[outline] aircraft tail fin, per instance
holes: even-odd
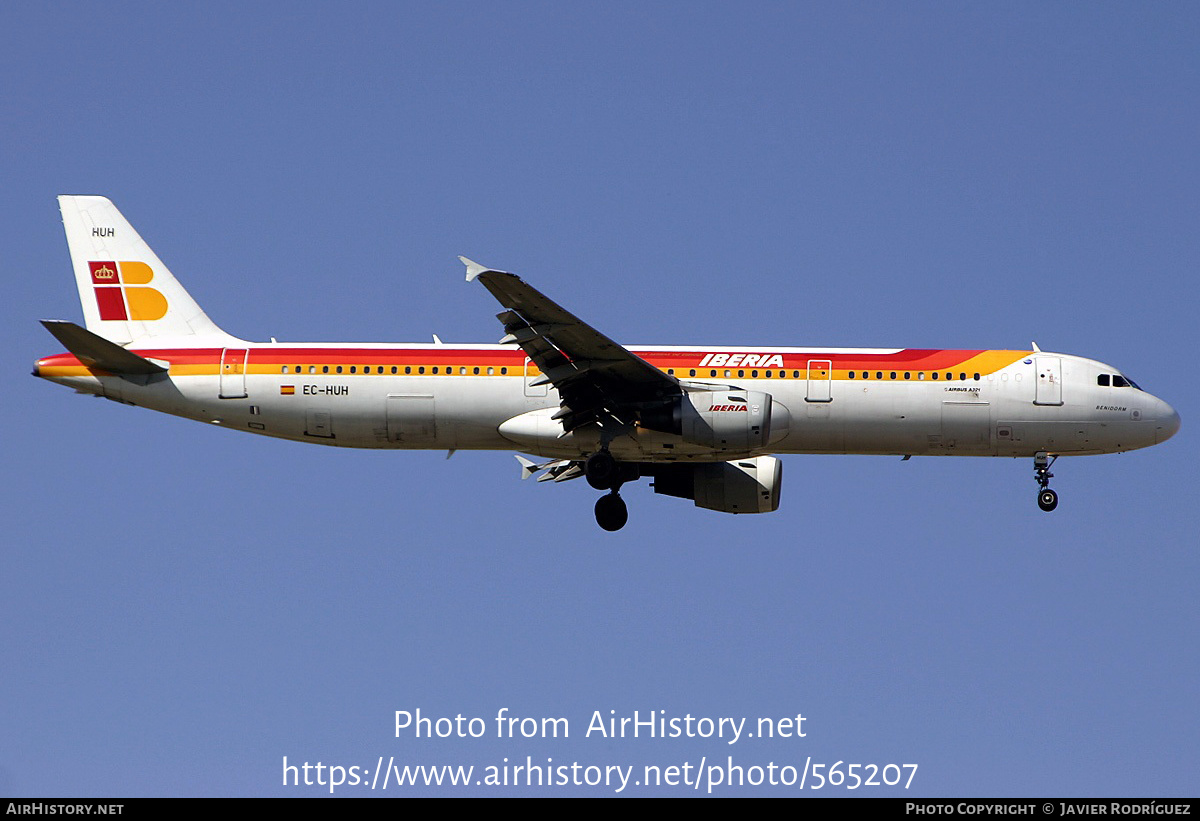
[[[142,342],[152,337],[207,337],[219,344],[236,340],[213,323],[109,199],[97,196],[64,196],[58,198],[87,329],[97,335],[120,345]]]

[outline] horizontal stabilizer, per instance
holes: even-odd
[[[86,366],[101,369],[115,374],[146,375],[166,372],[167,369],[69,321],[55,320],[40,320],[44,327],[72,354]]]

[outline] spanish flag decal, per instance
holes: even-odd
[[[281,395],[295,395],[295,387],[292,385],[283,385],[280,389]]]

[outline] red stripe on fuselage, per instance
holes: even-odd
[[[248,365],[418,365],[461,364],[519,367],[525,362],[525,354],[518,349],[459,349],[447,346],[424,348],[339,348],[279,347],[249,348]],[[781,356],[784,369],[806,369],[810,360],[831,361],[833,370],[878,370],[899,369],[932,371],[949,369],[986,351],[961,349],[908,349],[896,352],[867,353],[803,352],[773,353],[770,349],[758,350],[747,348],[743,352],[763,358]],[[755,365],[698,365],[709,352],[698,351],[633,351],[650,363],[666,368],[697,368],[702,374],[706,369],[747,368],[762,367]],[[223,348],[172,349],[133,349],[138,355],[181,365],[220,365]],[[48,366],[82,365],[72,354],[64,353],[38,360]]]

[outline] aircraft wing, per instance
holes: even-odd
[[[562,410],[554,417],[561,420],[566,432],[595,421],[603,426],[609,419],[625,425],[632,421],[627,409],[642,403],[652,403],[682,393],[678,379],[664,373],[582,321],[513,274],[487,268],[460,256],[467,268],[467,281],[479,279],[505,309],[497,317],[504,326],[505,335],[500,342],[517,344],[544,375],[532,384],[552,384],[560,393]]]

